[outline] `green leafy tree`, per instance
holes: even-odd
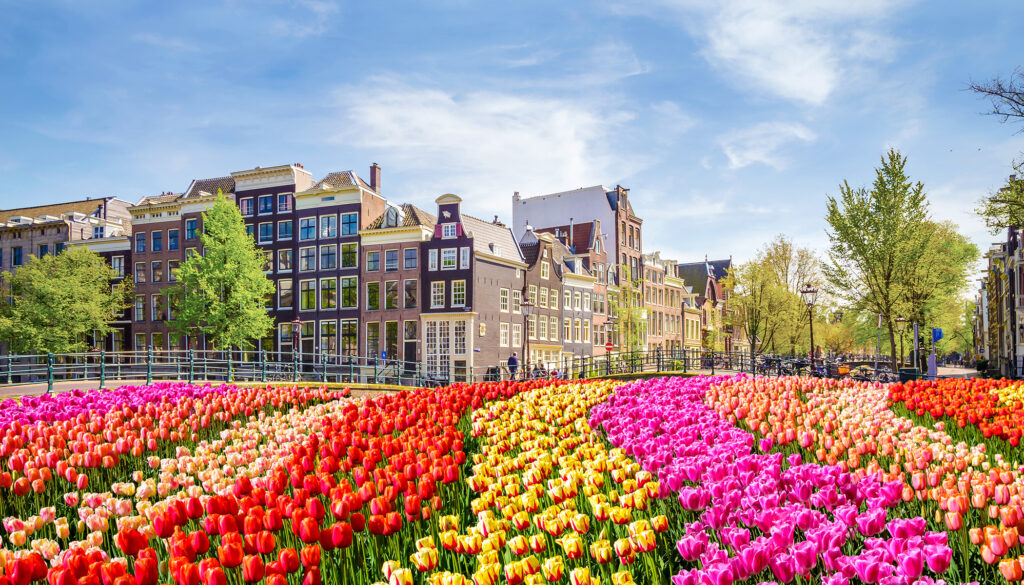
[[[640,305],[640,281],[634,281],[625,275],[629,274],[629,269],[626,265],[622,265],[619,272],[622,276],[618,292],[612,300],[613,311],[616,318],[616,322],[620,351],[638,351],[642,348],[646,335],[646,322],[643,309]]]
[[[928,206],[923,184],[911,182],[905,172],[906,159],[894,149],[882,157],[882,166],[876,169],[876,177],[871,189],[854,189],[846,181],[841,185],[839,198],[828,196],[826,217],[830,241],[829,254],[830,261],[822,267],[831,289],[836,295],[861,309],[881,315],[888,333],[892,369],[896,369],[896,348],[895,321],[906,299],[905,278],[924,257],[930,239],[923,234],[928,217]]]
[[[730,271],[725,281],[725,285],[730,291],[729,300],[733,308],[738,310],[737,325],[742,327],[749,343],[751,355],[756,355],[760,348],[772,346],[776,334],[784,323],[787,310],[791,302],[789,290],[779,280],[772,267],[762,254],[752,260],[738,265]]]
[[[111,323],[128,307],[132,284],[128,281],[110,286],[115,273],[98,254],[84,247],[72,247],[56,255],[30,256],[28,262],[13,272],[3,272],[3,302],[0,306],[0,337],[9,341],[11,350],[16,353],[66,353],[83,351],[89,348],[93,334],[101,338],[111,332]]]
[[[172,329],[184,335],[205,334],[208,341],[218,350],[233,347],[252,347],[253,341],[267,335],[273,329],[273,321],[265,307],[266,299],[274,293],[273,283],[264,274],[265,256],[247,232],[239,209],[219,191],[212,207],[203,213],[202,254],[192,254],[176,271],[177,288],[173,292],[176,310],[175,320],[168,323]]]
[[[985,222],[991,233],[995,235],[1010,227],[1024,226],[1024,180],[1015,177],[1008,180],[1006,185],[994,193],[982,199],[975,211]],[[1024,173],[1024,164],[1017,165],[1017,172]]]
[[[799,291],[808,283],[813,284],[819,282],[819,262],[813,251],[808,248],[798,248],[792,240],[780,234],[764,246],[761,253],[767,265],[771,267],[777,280],[790,294],[785,296],[786,301],[778,307],[779,326],[775,338],[778,342],[778,346],[792,355],[796,353],[796,349],[806,338],[809,345],[807,308],[800,297]]]
[[[998,76],[987,82],[971,82],[968,88],[979,96],[990,101],[991,109],[988,114],[999,118],[1002,123],[1024,123],[1024,68],[1018,67],[1006,78]],[[1024,226],[1024,181],[1012,179],[996,193],[982,199],[975,211],[982,217],[993,234],[997,234],[1008,227]],[[1024,174],[1024,160],[1019,159],[1014,165],[1018,175]],[[1024,133],[1024,127],[1020,127],[1016,133]]]

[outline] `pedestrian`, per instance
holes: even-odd
[[[519,364],[516,352],[512,352],[507,361],[507,366],[510,373],[510,379],[515,380]]]

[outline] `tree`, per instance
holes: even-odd
[[[987,82],[973,82],[969,83],[969,89],[983,97],[989,99],[992,105],[992,110],[989,114],[1002,118],[1001,122],[1024,121],[1024,68],[1017,67],[1009,77],[1005,80],[998,76]],[[1017,131],[1024,132],[1024,128]]]
[[[730,291],[730,302],[738,311],[738,325],[742,327],[750,346],[751,356],[758,354],[758,340],[762,348],[773,344],[776,333],[782,325],[785,312],[790,301],[789,292],[779,279],[764,255],[760,254],[754,260],[738,265],[730,271],[725,281],[725,285]]]
[[[779,326],[776,338],[785,344],[786,348],[791,355],[796,353],[796,347],[801,342],[807,327],[806,313],[807,309],[798,292],[807,284],[816,284],[819,280],[819,263],[813,251],[808,248],[797,248],[792,241],[784,235],[780,234],[764,246],[761,253],[765,261],[774,271],[777,281],[790,292],[785,303],[778,308]]]
[[[175,273],[178,285],[172,292],[177,309],[174,321],[169,322],[170,328],[184,335],[203,333],[214,348],[251,347],[252,341],[266,336],[273,329],[273,321],[265,307],[267,297],[274,293],[274,285],[264,274],[266,258],[263,252],[256,247],[255,240],[246,232],[244,222],[238,208],[219,191],[214,204],[202,217],[203,229],[201,238],[204,254],[191,254]]]
[[[917,236],[927,241],[922,258],[906,270],[904,279],[905,301],[904,316],[914,322],[933,324],[936,316],[948,311],[948,304],[952,301],[954,314],[962,302],[962,294],[966,288],[969,270],[979,258],[978,247],[957,231],[957,226],[950,221],[939,223],[928,221],[923,223]]]
[[[611,299],[616,321],[620,351],[638,351],[642,348],[643,342],[646,337],[644,313],[639,301],[640,296],[639,287],[641,281],[634,281],[628,277],[629,269],[627,265],[621,265],[619,274],[622,275],[618,294]]]
[[[0,307],[0,337],[11,341],[10,350],[16,353],[72,353],[88,349],[92,335],[103,337],[111,331],[111,322],[129,306],[128,299],[131,293],[131,281],[110,285],[115,273],[98,254],[84,247],[72,247],[56,255],[30,256],[28,262],[12,273],[5,271],[2,276],[4,301]]]
[[[930,240],[922,235],[924,223],[928,220],[928,207],[923,184],[911,182],[905,172],[906,159],[895,150],[890,150],[882,159],[882,166],[876,169],[876,177],[871,190],[853,188],[845,181],[840,187],[840,199],[828,195],[826,217],[830,241],[829,254],[830,262],[822,267],[833,293],[858,307],[881,315],[888,331],[892,368],[896,370],[896,355],[895,320],[905,298],[905,275],[921,261]]]
[[[975,213],[982,217],[991,234],[995,235],[1010,227],[1024,226],[1024,181],[1013,176],[1008,180],[1007,184],[995,193],[983,198],[975,209]],[[1024,165],[1017,165],[1018,172],[1024,172]]]

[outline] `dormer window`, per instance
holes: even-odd
[[[442,238],[447,239],[456,238],[456,224],[452,223],[448,223],[446,224],[442,224]]]

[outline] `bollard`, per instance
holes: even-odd
[[[298,382],[299,378],[299,357],[297,351],[293,351],[293,382]]]
[[[227,382],[233,382],[233,353],[229,348],[228,352],[227,367]]]
[[[7,384],[11,384],[13,380],[12,361],[12,354],[9,349],[7,357]]]
[[[100,354],[99,379],[99,388],[102,389],[105,383],[105,351],[101,349]]]
[[[194,349],[188,349],[189,369],[189,375],[188,379],[190,384],[194,382],[194,364],[195,366],[194,357]]]
[[[147,377],[147,385],[152,385],[152,371],[153,349],[152,345],[147,347],[146,367]]]
[[[267,353],[265,349],[261,354],[262,363],[261,368],[261,381],[266,383],[267,379]]]
[[[47,373],[48,383],[47,394],[52,393],[54,384],[54,353],[48,353],[47,360]]]
[[[322,383],[327,383],[327,356],[326,352],[322,352],[322,372],[321,379]]]

